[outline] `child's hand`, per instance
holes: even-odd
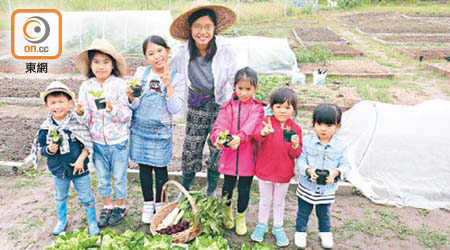
[[[76,115],[83,116],[84,114],[84,110],[83,106],[79,103],[75,106],[74,111],[78,114]]]
[[[77,173],[79,174],[84,173],[84,166],[83,161],[78,158],[75,163],[70,163],[70,166],[74,167],[73,175],[77,174]]]
[[[335,178],[340,175],[340,172],[336,170],[333,170],[333,172],[332,170],[326,180],[326,183],[329,184],[333,184],[335,182]]]
[[[132,88],[130,86],[129,85],[126,90],[126,93],[128,97],[129,103],[132,103],[134,99],[133,92]]]
[[[58,144],[51,143],[47,148],[50,153],[55,154],[58,150],[59,147]]]
[[[105,99],[106,100],[102,100],[101,103],[105,103],[106,104],[106,108],[105,109],[107,112],[111,112],[112,110],[112,103],[110,101]]]
[[[170,69],[168,61],[165,65],[164,69],[164,73],[160,76],[160,78],[163,83],[167,88],[167,95],[165,96],[169,97],[173,95],[174,90],[172,85],[170,81]]]
[[[264,137],[269,134],[274,133],[274,130],[272,126],[270,116],[267,123],[263,121],[264,128],[261,130],[260,135]]]
[[[236,135],[232,135],[233,138],[232,141],[229,142],[228,145],[231,149],[235,150],[239,147],[240,143],[240,136]]]
[[[218,138],[214,144],[213,144],[218,150],[222,150],[224,148],[223,144],[220,143]]]
[[[292,147],[295,151],[299,146],[299,136],[296,134],[291,136]]]
[[[315,170],[316,169],[308,168],[306,171],[307,174],[311,177],[311,181],[313,182],[317,182],[318,175],[316,175]]]

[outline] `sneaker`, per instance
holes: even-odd
[[[305,249],[307,245],[307,233],[305,232],[295,232],[295,243],[296,247],[303,249]]]
[[[265,234],[268,230],[268,226],[266,224],[258,223],[255,228],[255,230],[251,235],[251,239],[254,241],[258,242],[262,242],[264,240],[264,236]]]
[[[150,202],[144,202],[143,210],[141,219],[143,223],[148,224],[150,224],[152,219],[154,215],[154,202],[152,201],[148,201]]]
[[[127,213],[126,208],[114,207],[116,208],[112,209],[112,213],[111,216],[108,221],[108,224],[114,226],[114,225],[118,225],[123,220]]]
[[[289,245],[289,241],[284,231],[283,227],[279,226],[273,228],[272,232],[275,237],[276,243],[278,247],[284,247]]]
[[[320,232],[319,234],[321,241],[321,246],[324,248],[330,249],[328,248],[333,248],[333,237],[331,232]]]
[[[103,208],[100,213],[100,214],[98,222],[98,226],[103,227],[107,226],[112,213],[112,209]]]

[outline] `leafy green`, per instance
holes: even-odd
[[[206,235],[218,235],[223,236],[224,232],[223,226],[222,224],[224,216],[224,200],[220,198],[215,199],[210,197],[208,198],[203,196],[202,192],[192,192],[191,195],[195,203],[198,210],[198,214],[197,214],[202,232]],[[194,221],[194,215],[192,211],[191,206],[186,197],[184,197],[177,206],[180,209],[185,211],[182,220],[189,221],[192,225]]]
[[[131,87],[136,87],[138,84],[138,80],[136,79],[134,79],[128,82],[129,83]]]
[[[51,131],[52,137],[52,141],[54,142],[58,142],[59,138],[58,131],[56,129],[52,129]]]
[[[204,249],[213,250],[226,250],[230,249],[229,245],[227,240],[221,236],[212,237],[211,235],[204,235],[199,237],[198,237],[193,243],[189,245],[188,250],[200,250]]]
[[[97,91],[93,90],[89,90],[88,93],[95,97],[97,99],[101,98],[102,96],[103,98],[103,90],[99,90]]]
[[[253,246],[252,250],[274,250],[275,248],[275,247],[264,242],[260,242],[262,243],[258,243]]]
[[[52,247],[48,248],[50,250],[78,250],[91,248],[96,247],[96,243],[99,237],[97,236],[89,236],[88,231],[85,227],[84,229],[77,231],[71,232],[67,232],[57,236]]]
[[[161,250],[166,249],[170,249],[172,242],[172,240],[170,236],[168,235],[156,235],[152,237],[148,237],[145,239],[144,246],[145,249],[159,249]]]

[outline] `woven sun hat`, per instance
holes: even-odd
[[[236,20],[236,13],[229,8],[224,6],[218,5],[205,4],[204,2],[196,2],[191,8],[176,18],[172,23],[170,27],[170,35],[176,39],[185,40],[189,39],[190,32],[190,28],[188,22],[188,18],[195,12],[202,9],[209,9],[215,12],[217,19],[217,25],[215,28],[217,35],[233,25]]]
[[[119,77],[124,77],[127,73],[127,66],[126,61],[120,53],[116,51],[109,41],[102,39],[95,39],[91,44],[88,49],[81,52],[75,59],[75,63],[77,68],[83,75],[88,76],[89,71],[90,67],[88,55],[88,51],[93,50],[97,50],[109,55],[115,59]]]
[[[70,96],[73,101],[75,99],[75,95],[64,83],[57,81],[53,81],[46,87],[45,91],[40,93],[41,100],[42,99],[45,103],[45,98],[50,94],[56,92],[61,92],[65,93]]]

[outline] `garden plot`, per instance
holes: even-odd
[[[40,96],[40,92],[43,92],[50,82],[55,81],[60,81],[67,85],[73,92],[78,93],[82,82],[85,78],[81,75],[53,74],[36,74],[31,75],[21,74],[0,74],[0,97],[10,97],[33,98],[37,98]]]
[[[330,49],[334,56],[361,56],[364,54],[362,52],[350,46],[348,41],[347,41],[342,38],[329,28],[315,27],[311,28],[299,28],[291,29],[299,43],[305,45],[309,49],[319,45]]]
[[[363,33],[378,34],[450,34],[450,23],[440,22],[439,20],[431,19],[419,19],[409,18],[399,14],[377,13],[361,13],[357,14],[339,17],[343,23],[356,28]]]
[[[450,78],[450,63],[428,63],[430,64],[426,64],[426,67],[433,70],[437,71],[447,77]]]
[[[450,48],[408,48],[402,50],[402,53],[415,59],[419,60],[422,55],[423,59],[421,60],[436,60],[445,59],[449,57],[450,57]]]
[[[402,45],[409,44],[413,45],[426,44],[430,44],[443,45],[447,44],[450,45],[450,35],[422,35],[416,36],[406,35],[402,36],[396,35],[388,36],[384,35],[382,36],[377,36],[377,39],[381,40],[383,43],[393,45]]]
[[[326,74],[330,76],[349,77],[354,77],[377,78],[389,78],[395,76],[388,69],[380,65],[375,62],[366,60],[362,61],[344,60],[340,60],[336,61],[332,61],[325,64],[314,63],[306,64],[302,64],[299,66],[300,72],[301,72],[307,75],[312,75],[313,71],[319,69],[324,70],[328,70]]]

